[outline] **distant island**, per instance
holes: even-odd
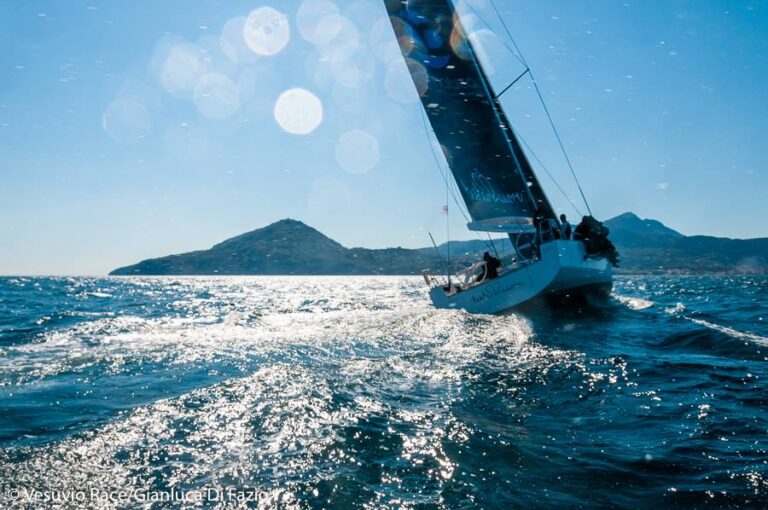
[[[423,268],[443,272],[446,264],[433,247],[417,249],[392,248],[382,249],[347,248],[300,221],[286,219],[224,241],[209,249],[145,260],[133,265],[115,269],[109,275],[418,275]],[[632,213],[625,213],[605,222],[611,232],[611,238],[620,251],[621,263],[618,273],[633,274],[721,274],[768,273],[768,238],[741,240],[704,236],[686,236],[653,219],[642,219]],[[487,240],[451,241],[437,248],[444,255],[449,247],[453,258],[460,261],[476,260],[488,247]],[[510,249],[509,239],[497,239],[494,246],[500,252]]]

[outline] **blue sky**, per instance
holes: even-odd
[[[346,246],[428,246],[427,231],[445,239],[445,189],[431,152],[431,135],[424,130],[420,103],[389,38],[383,6],[377,0],[179,1],[68,1],[9,1],[0,3],[0,204],[0,274],[99,274],[140,259],[202,248],[285,217],[303,220]],[[671,0],[662,2],[495,0],[537,77],[596,215],[604,219],[628,210],[659,220],[685,233],[750,237],[767,236],[768,145],[768,2]],[[577,195],[528,81],[522,82],[503,97],[514,125],[569,194]],[[520,71],[519,62],[502,47],[507,38],[488,0],[468,0],[467,23],[481,44],[498,91]],[[541,178],[555,205],[573,217],[575,213],[545,174]],[[473,238],[453,203],[450,224],[455,238]]]

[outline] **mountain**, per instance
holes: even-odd
[[[650,219],[641,219],[633,213],[628,212],[606,221],[605,224],[611,231],[611,239],[613,243],[624,248],[629,248],[644,247],[649,245],[657,245],[676,241],[686,236],[674,230],[667,227],[658,221]]]
[[[625,213],[604,223],[611,231],[611,238],[621,253],[621,264],[623,272],[660,273],[768,273],[768,238],[763,238],[744,240],[706,236],[686,236],[667,227],[655,220],[642,219],[631,213]]]
[[[110,275],[243,275],[252,274],[275,275],[323,275],[416,274],[434,264],[435,258],[417,251],[398,248],[371,250],[360,248],[348,249],[300,221],[285,219],[263,228],[228,239],[206,250],[146,260],[134,265],[113,270]]]
[[[417,249],[390,248],[384,249],[347,248],[300,221],[285,219],[260,229],[223,241],[210,249],[146,260],[134,265],[113,270],[112,275],[292,275],[397,275],[418,274],[423,268],[444,272],[444,259],[449,245],[452,262],[461,265],[479,259],[483,251],[510,253],[511,245],[509,239],[494,239],[495,251],[486,240],[455,241],[438,246],[439,258],[433,247]],[[642,219],[631,213],[625,213],[605,222],[620,253],[621,263],[618,273],[768,273],[768,238],[744,240],[703,236],[685,236],[655,220]]]

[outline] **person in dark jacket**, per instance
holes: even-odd
[[[584,244],[588,256],[594,255],[605,256],[615,268],[619,266],[619,253],[609,238],[609,229],[602,223],[591,216],[584,216],[581,223],[575,229],[573,235],[573,240],[581,240]]]
[[[570,224],[567,220],[566,214],[560,214],[560,220],[561,224],[559,229],[560,239],[566,240],[570,240],[572,236],[572,228]]]
[[[573,232],[572,238],[575,240],[584,240],[590,238],[590,224],[588,216],[583,216],[582,221],[577,226]]]
[[[483,259],[485,263],[485,275],[484,279],[493,279],[498,277],[498,269],[500,268],[501,264],[498,258],[492,256],[486,251],[483,255]]]

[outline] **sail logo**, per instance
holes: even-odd
[[[513,204],[525,204],[525,198],[522,192],[504,194],[498,193],[494,187],[490,178],[478,172],[471,173],[471,181],[469,185],[466,182],[462,181],[461,185],[467,197],[473,201],[494,203]]]

